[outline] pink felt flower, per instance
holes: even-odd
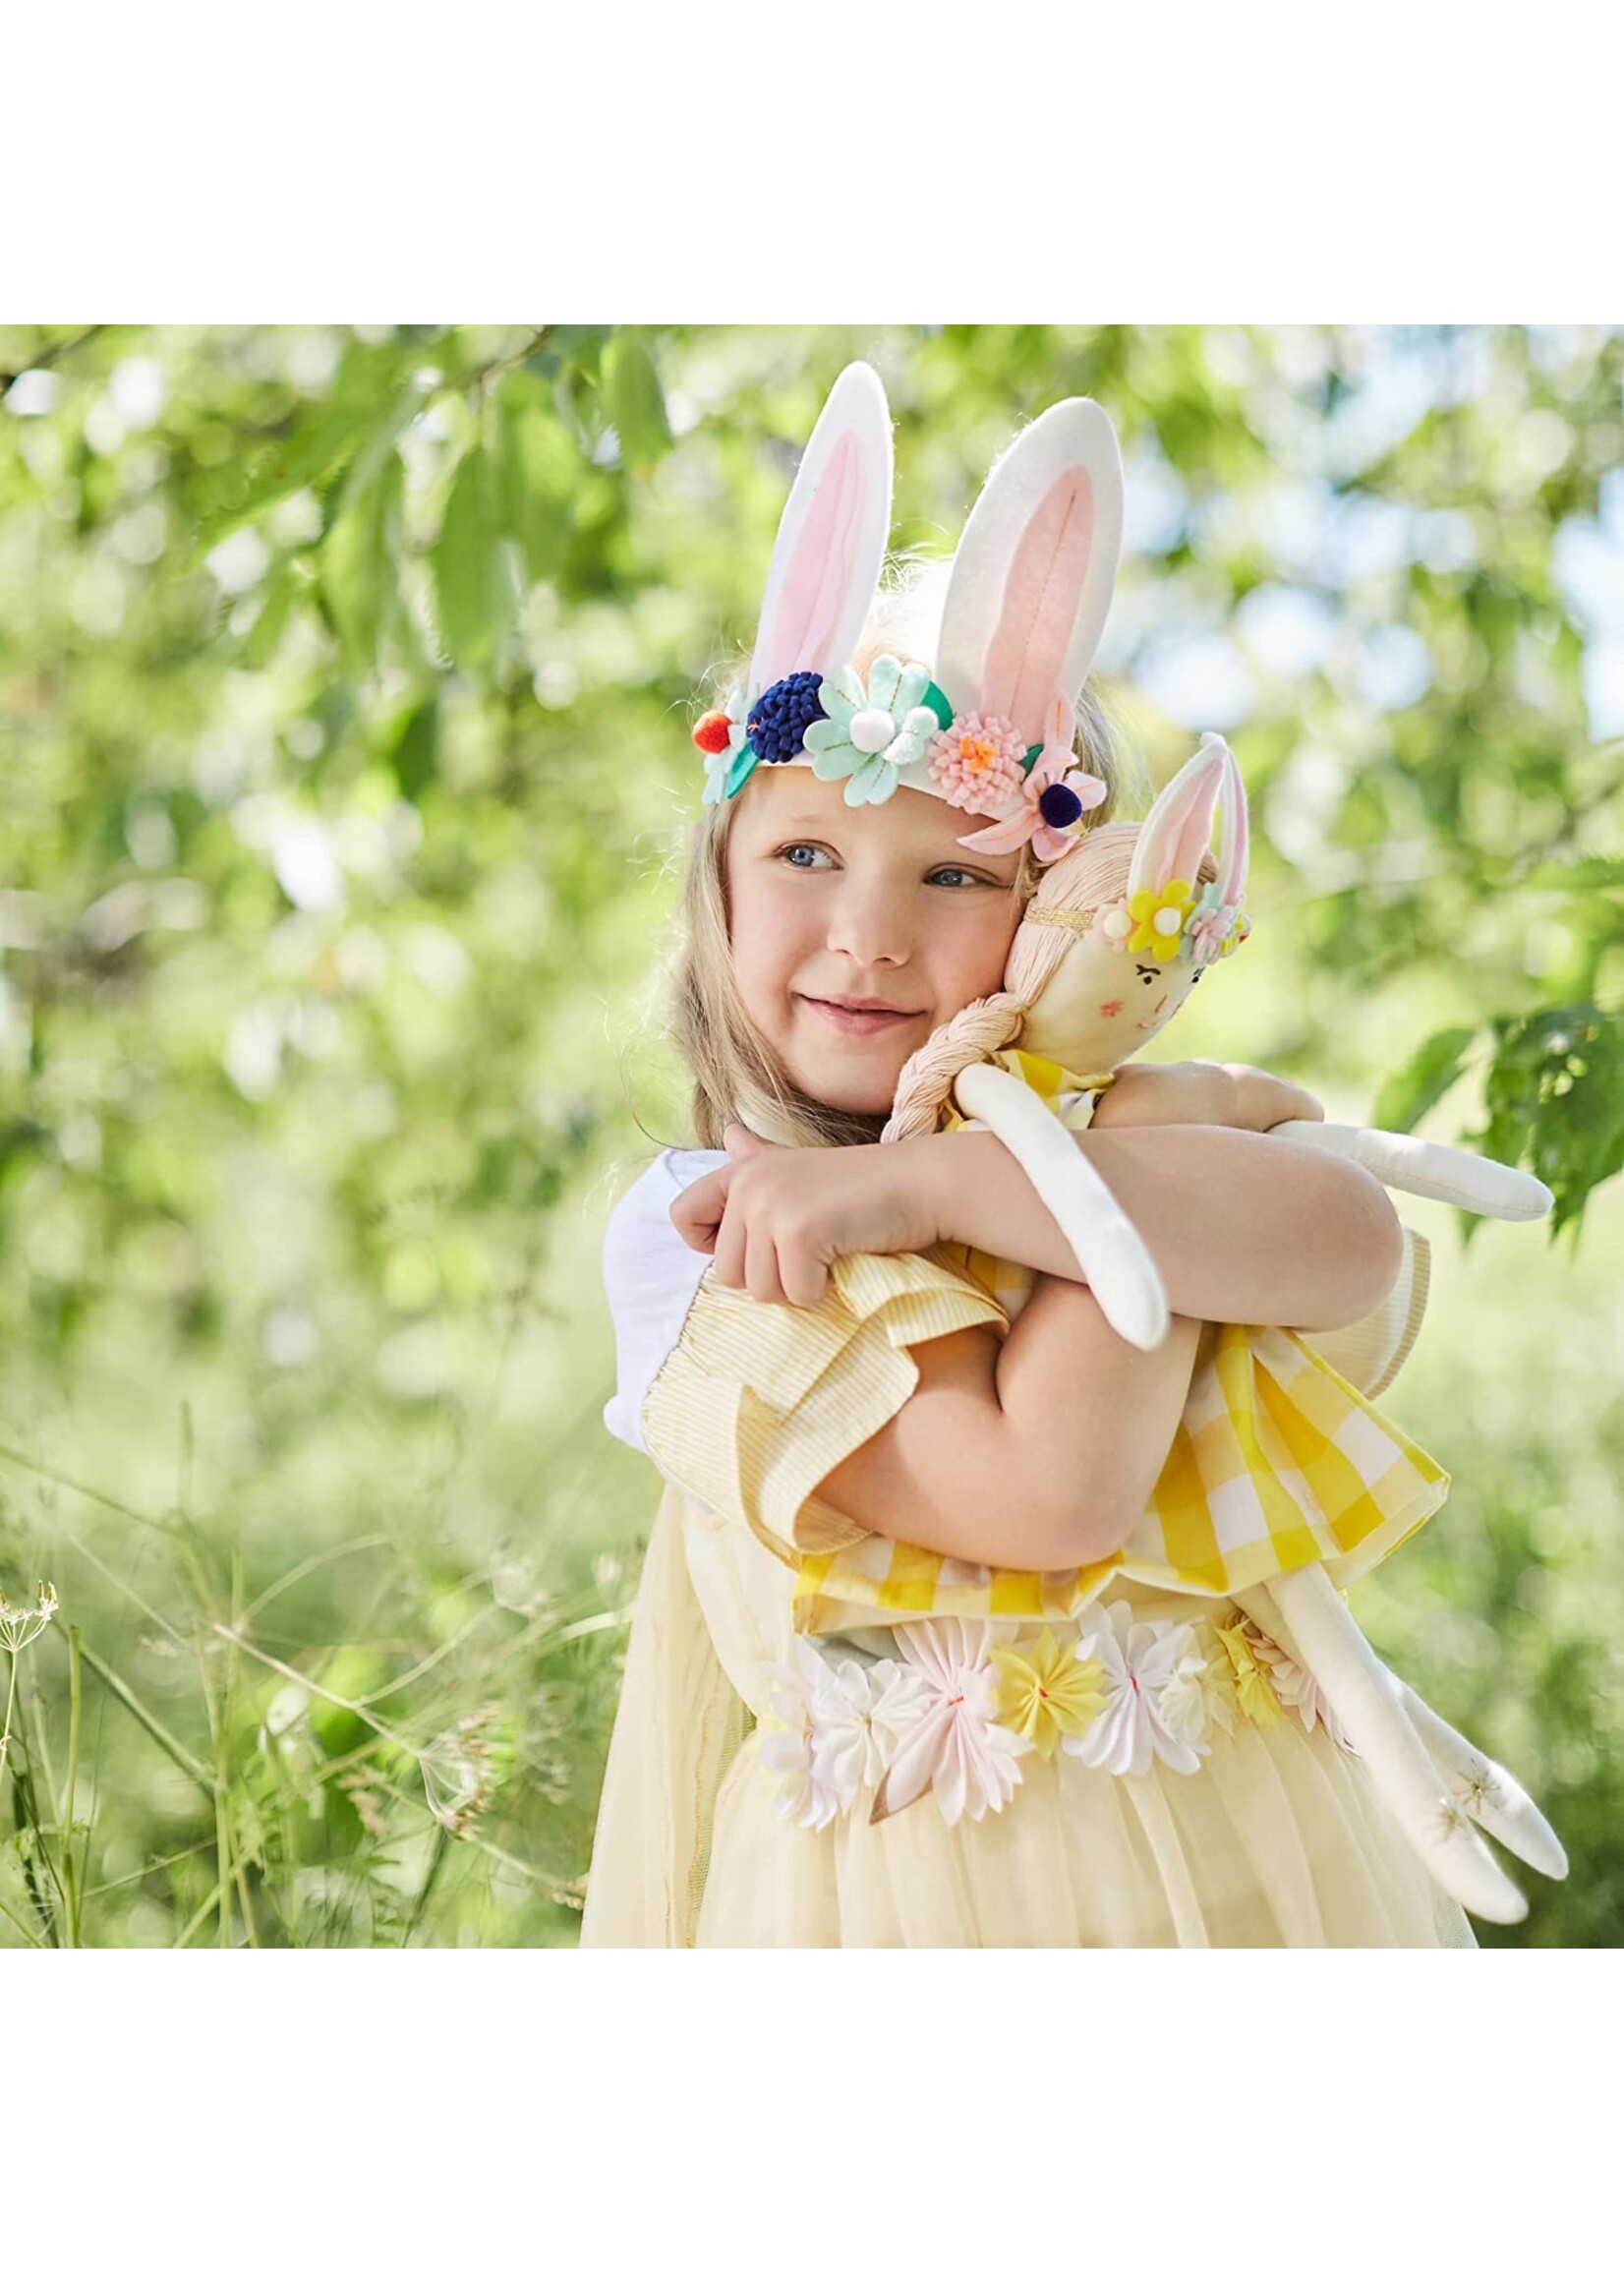
[[[1133,928],[1132,919],[1128,911],[1126,899],[1102,903],[1095,910],[1090,937],[1118,953],[1125,952]]]
[[[956,716],[948,728],[934,734],[929,745],[930,776],[948,802],[973,813],[994,814],[1021,791],[1025,779],[1022,766],[1026,748],[1014,725],[998,715],[975,712]]]
[[[1195,968],[1201,969],[1225,953],[1225,944],[1236,927],[1239,911],[1224,902],[1220,885],[1213,883],[1204,887],[1196,903],[1195,910],[1187,922],[1186,937],[1190,941],[1190,953]]]
[[[1030,843],[1035,857],[1046,865],[1071,851],[1079,840],[1075,824],[1107,795],[1106,784],[1080,767],[1073,752],[1075,722],[1073,705],[1062,695],[1049,706],[1043,749],[1022,783],[1016,810],[996,820],[991,827],[957,841],[966,847],[1001,854]]]
[[[1107,784],[1079,769],[1069,746],[1047,745],[1024,781],[1018,812],[957,842],[965,847],[995,853],[1011,851],[1029,842],[1035,858],[1047,865],[1071,851],[1080,840],[1074,826],[1085,812],[1102,801],[1107,793]]]

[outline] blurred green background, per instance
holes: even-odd
[[[1565,1884],[1524,1871],[1531,1916],[1484,1944],[1618,1945],[1624,1918],[1621,1748],[1624,997],[1624,331],[1574,327],[0,327],[0,1585],[14,1609],[53,1583],[57,1616],[10,1657],[0,1801],[0,1944],[571,1945],[654,1476],[601,1427],[613,1365],[596,1248],[613,1194],[658,1143],[687,1141],[683,1082],[662,1034],[658,973],[701,774],[686,730],[708,668],[748,638],[789,475],[830,381],[858,353],[881,369],[899,421],[897,543],[943,553],[1015,424],[1078,391],[1110,409],[1128,460],[1129,540],[1099,676],[1155,781],[1210,727],[1233,739],[1252,800],[1251,941],[1240,980],[1200,994],[1154,1055],[1248,1058],[1309,1084],[1332,1117],[1413,1129],[1533,1168],[1558,1195],[1550,1225],[1493,1225],[1402,1197],[1434,1246],[1435,1291],[1421,1347],[1383,1403],[1454,1475],[1451,1500],[1354,1599],[1371,1637],[1426,1698],[1524,1778],[1570,1849]]]

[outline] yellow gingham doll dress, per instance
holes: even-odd
[[[963,1247],[838,1259],[819,1305],[774,1306],[701,1276],[677,1340],[641,1400],[642,1439],[667,1482],[644,1564],[594,1848],[581,1946],[851,1947],[1474,1946],[1471,1925],[1400,1836],[1305,1672],[1242,1619],[1229,1591],[1316,1559],[1346,1588],[1440,1505],[1450,1479],[1313,1346],[1316,1342],[1383,1387],[1413,1344],[1426,1293],[1425,1241],[1407,1231],[1405,1270],[1379,1312],[1335,1337],[1212,1322],[1203,1325],[1186,1413],[1143,1519],[1114,1557],[1078,1570],[1037,1573],[972,1564],[870,1534],[817,1497],[817,1484],[899,1410],[917,1380],[911,1346],[971,1324],[1007,1331],[1033,1275]],[[1086,1126],[1094,1097],[1061,1068],[1015,1050],[999,1054],[1073,1127]]]

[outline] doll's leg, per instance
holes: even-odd
[[[1522,1861],[1546,1876],[1559,1880],[1567,1877],[1568,1861],[1560,1840],[1538,1807],[1510,1772],[1479,1750],[1425,1704],[1391,1668],[1384,1667],[1387,1678],[1447,1784],[1470,1814]]]
[[[1528,1915],[1527,1898],[1500,1868],[1446,1782],[1390,1683],[1388,1675],[1321,1566],[1312,1564],[1252,1589],[1236,1591],[1235,1600],[1308,1670],[1338,1714],[1405,1836],[1442,1887],[1469,1911],[1497,1923],[1514,1924]]]

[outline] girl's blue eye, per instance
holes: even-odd
[[[808,873],[812,872],[812,862],[799,862],[791,856],[803,851],[813,855],[820,855],[825,848],[803,842],[795,842],[781,847],[775,857],[788,865]],[[983,885],[990,881],[963,867],[950,865],[932,872],[931,882],[944,875],[968,881],[969,885]],[[964,885],[958,884],[954,889],[962,891]]]

